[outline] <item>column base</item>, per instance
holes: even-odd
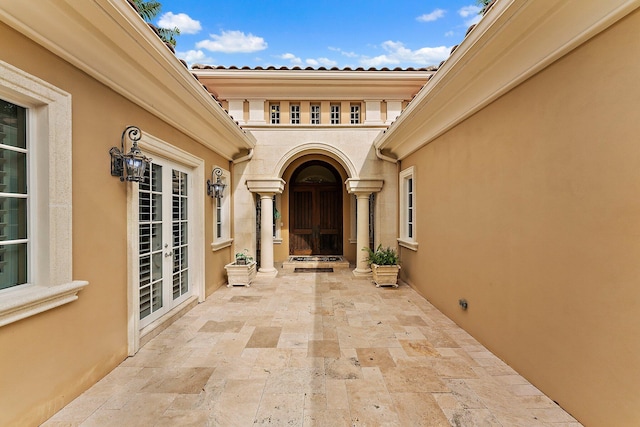
[[[277,276],[278,272],[278,270],[274,268],[269,269],[261,268],[260,268],[257,273],[257,277],[266,278],[273,278]]]
[[[368,268],[366,269],[361,269],[357,268],[352,271],[354,276],[358,277],[362,277],[371,276],[372,274],[372,270]]]

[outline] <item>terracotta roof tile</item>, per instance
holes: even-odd
[[[416,68],[412,67],[403,68],[401,67],[396,67],[392,69],[387,67],[378,68],[372,67],[366,69],[362,67],[353,68],[348,66],[343,68],[335,67],[328,68],[323,66],[316,68],[309,66],[303,68],[299,66],[288,67],[284,66],[277,67],[272,65],[264,67],[262,66],[254,66],[256,67],[244,66],[240,67],[233,65],[229,66],[217,65],[193,64],[191,67],[192,70],[260,70],[281,71],[370,71],[374,72],[379,71],[394,71],[398,72],[405,71],[436,71],[438,67],[432,66]]]

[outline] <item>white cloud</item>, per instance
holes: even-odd
[[[453,31],[447,31],[444,35],[447,37],[451,37],[455,35],[455,32]]]
[[[482,17],[480,13],[482,7],[475,5],[469,5],[462,8],[458,10],[458,14],[463,18],[465,18],[465,25],[469,26],[478,23]]]
[[[301,65],[302,64],[302,60],[298,57],[291,53],[286,53],[277,57],[279,57],[279,58],[290,61],[292,65],[293,64],[296,65]]]
[[[468,5],[470,6],[465,6],[460,9],[459,9],[458,13],[461,17],[466,18],[473,15],[478,15],[479,13],[482,9],[480,6],[474,5]]]
[[[353,52],[348,52],[344,51],[340,48],[332,47],[328,47],[329,50],[338,52],[342,55],[346,57],[353,58],[359,57],[359,55],[357,53]]]
[[[181,59],[185,60],[189,66],[196,63],[210,65],[214,65],[214,59],[208,56],[201,50],[191,50],[184,52],[176,51],[176,56]]]
[[[446,11],[442,9],[436,9],[430,13],[426,14],[424,14],[416,18],[418,21],[423,22],[430,22],[435,21],[445,16]]]
[[[246,34],[240,31],[223,31],[220,35],[214,34],[210,34],[210,39],[201,41],[195,44],[197,48],[203,48],[210,51],[228,53],[249,53],[263,50],[267,48],[267,44],[262,37],[254,36],[252,33]]]
[[[187,14],[183,13],[174,14],[171,12],[167,12],[162,15],[158,22],[159,27],[168,28],[172,29],[176,27],[179,28],[181,33],[188,34],[197,34],[201,30],[201,26],[200,22],[189,17]]]
[[[387,53],[372,58],[364,57],[359,61],[364,67],[378,67],[388,65],[396,65],[402,63],[409,63],[427,66],[430,65],[437,65],[448,57],[450,53],[450,47],[443,46],[435,47],[425,47],[415,50],[407,49],[402,42],[387,41],[382,44],[382,47]]]
[[[328,68],[337,66],[338,63],[335,61],[325,57],[315,59],[311,58],[305,60],[308,66],[317,67],[319,66],[330,67]]]

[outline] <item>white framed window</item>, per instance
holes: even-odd
[[[416,191],[415,168],[409,167],[401,172],[399,176],[400,214],[400,236],[398,240],[400,246],[413,250],[417,250],[418,246],[416,230],[416,220],[417,216],[416,203]]]
[[[222,249],[231,245],[233,240],[230,233],[231,217],[230,210],[231,206],[230,183],[230,172],[219,166],[214,166],[214,169],[219,167],[222,171],[222,175],[220,176],[221,182],[227,186],[221,199],[211,198],[214,208],[213,241],[211,245],[212,250],[215,251]]]
[[[340,124],[340,105],[338,104],[331,104],[330,107],[330,123],[333,124]]]
[[[278,103],[271,103],[270,106],[270,123],[273,124],[279,124],[280,122],[280,104]]]
[[[3,219],[8,222],[1,232],[3,284],[0,293],[0,326],[8,324],[76,300],[77,294],[89,282],[72,280],[72,182],[71,143],[72,139],[71,114],[71,95],[19,69],[0,61],[0,97],[4,112],[0,114],[0,132],[4,134],[1,144],[3,171],[6,176],[2,181],[0,209],[4,210]]]
[[[27,283],[27,269],[30,264],[27,247],[31,246],[27,232],[28,216],[27,204],[29,196],[27,189],[28,174],[27,167],[27,160],[29,152],[27,145],[27,109],[4,100],[0,99],[0,289],[5,289]]]
[[[351,104],[350,107],[350,123],[353,124],[359,124],[360,122],[360,104]]]
[[[290,107],[290,123],[293,124],[300,124],[300,105],[298,104],[291,104]]]
[[[311,104],[310,107],[310,123],[313,124],[320,124],[320,113],[321,109],[320,104]]]

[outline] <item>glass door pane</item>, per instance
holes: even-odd
[[[162,166],[154,163],[145,173],[145,181],[139,184],[139,305],[140,320],[143,320],[163,307],[163,294],[162,290],[163,272],[163,257],[162,186]]]
[[[172,199],[173,209],[172,213],[173,255],[172,275],[173,279],[172,288],[174,300],[184,295],[189,291],[188,276],[188,189],[187,174],[177,170],[172,170]]]
[[[187,172],[179,169],[177,165],[161,159],[155,161],[146,173],[146,180],[139,184],[139,303],[140,327],[144,327],[161,317],[190,296],[189,267],[189,177]]]

